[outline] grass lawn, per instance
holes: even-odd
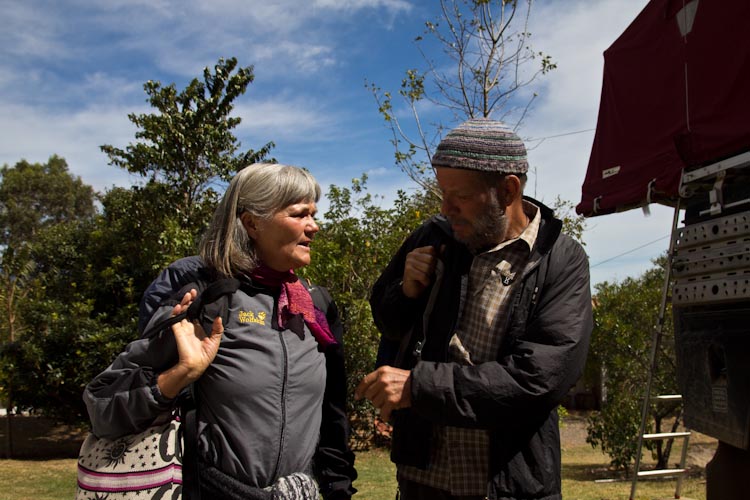
[[[76,459],[56,459],[54,460],[0,460],[0,482],[3,486],[0,490],[0,500],[49,500],[74,499],[76,490]]]
[[[628,500],[632,483],[608,468],[608,457],[585,443],[585,431],[580,420],[572,420],[562,426],[563,458],[563,497],[567,500]],[[52,460],[0,460],[0,482],[4,487],[0,489],[0,500],[48,500],[71,499],[75,496],[76,459],[56,459]],[[377,449],[357,454],[357,466],[359,477],[355,484],[359,491],[354,500],[394,500],[396,488],[395,467],[389,460],[387,450]],[[705,500],[705,475],[703,467],[715,448],[715,441],[698,434],[689,446],[689,454],[699,465],[691,465],[691,475],[684,480],[681,495],[683,500]],[[637,500],[658,500],[674,498],[676,479],[657,480],[652,479],[638,481]],[[678,447],[672,453],[673,461],[680,456]],[[650,462],[650,457],[646,456],[643,461],[647,466]]]
[[[28,460],[0,460],[0,483],[6,486],[0,490],[0,500],[48,500],[73,499],[75,492],[75,459],[70,459],[40,461]],[[613,475],[606,470],[607,457],[589,447],[581,446],[563,452],[563,497],[568,500],[628,500],[631,483],[625,480],[612,482],[595,482],[595,478],[607,480]],[[360,492],[354,497],[363,500],[394,500],[396,487],[395,468],[388,458],[386,449],[357,453],[357,464],[359,479],[354,483]],[[639,482],[637,500],[649,500],[673,498],[676,480],[650,480]],[[705,479],[701,476],[689,478],[683,482],[682,499],[705,500]]]

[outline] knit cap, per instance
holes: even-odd
[[[519,136],[502,122],[483,118],[473,118],[463,123],[448,133],[439,144],[431,162],[433,167],[445,167],[511,174],[523,174],[527,172],[528,166],[525,146]]]

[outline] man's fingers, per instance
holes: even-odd
[[[436,258],[434,247],[422,247],[411,252],[407,256],[404,273],[404,278],[415,280],[422,282],[426,279],[429,282],[434,271]]]
[[[389,406],[391,405],[387,405],[380,409],[380,415],[381,419],[385,422],[389,422],[391,414],[393,407]]]
[[[371,384],[374,379],[375,372],[371,372],[363,378],[361,382],[360,382],[355,390],[355,399],[358,400],[362,399],[367,391]]]

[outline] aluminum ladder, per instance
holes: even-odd
[[[687,472],[686,466],[687,452],[690,435],[690,431],[678,432],[645,433],[650,404],[655,403],[682,401],[682,396],[677,394],[652,397],[651,392],[654,374],[658,363],[658,355],[662,341],[667,305],[670,295],[670,287],[672,276],[671,258],[674,252],[675,240],[675,231],[678,224],[680,205],[678,201],[674,211],[671,236],[661,302],[657,322],[652,335],[649,374],[643,401],[640,426],[636,452],[633,477],[631,487],[630,500],[635,500],[638,482],[639,478],[647,478],[671,476],[677,476],[677,482],[674,495],[674,499],[679,499],[681,491],[683,479]],[[650,470],[640,470],[644,442],[670,439],[683,439],[680,461],[677,468],[670,468]]]

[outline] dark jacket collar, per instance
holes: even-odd
[[[541,223],[534,250],[542,254],[546,254],[550,250],[560,234],[562,227],[562,221],[556,218],[552,209],[540,202],[528,196],[524,196],[523,200],[531,203],[539,208],[541,216]],[[432,222],[450,238],[455,240],[449,221],[444,215],[439,214],[432,217]]]

